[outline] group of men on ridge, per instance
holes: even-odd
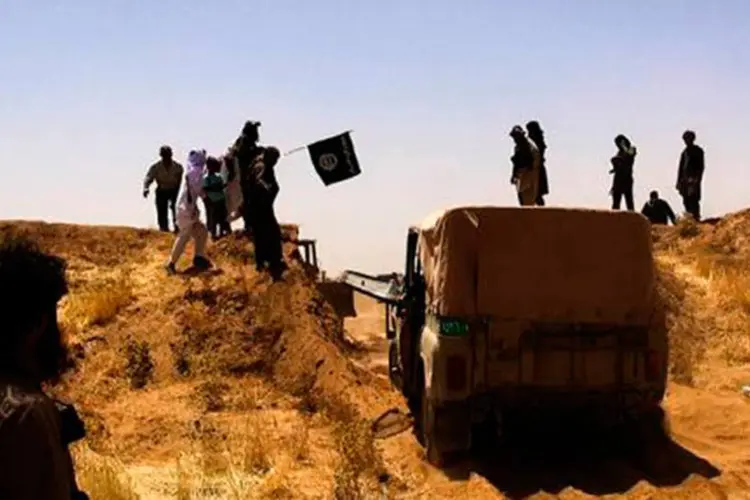
[[[144,181],[143,194],[147,198],[152,183],[156,182],[155,198],[159,230],[169,231],[169,212],[171,211],[174,231],[177,237],[166,267],[169,273],[176,273],[176,264],[190,239],[195,243],[194,268],[207,270],[211,265],[204,252],[209,233],[214,241],[232,232],[230,223],[239,217],[243,217],[245,233],[254,240],[256,266],[259,271],[267,269],[274,280],[280,279],[286,267],[282,254],[282,234],[274,209],[274,203],[280,190],[274,170],[281,156],[278,148],[259,145],[259,132],[260,122],[248,121],[244,125],[239,136],[221,158],[207,156],[205,150],[191,150],[188,156],[187,169],[174,160],[171,148],[163,145],[160,151],[160,160],[149,168]],[[208,227],[200,220],[198,199],[203,199]]]
[[[544,133],[537,121],[530,121],[526,126],[526,130],[517,125],[512,128],[510,135],[516,145],[511,159],[512,169],[511,182],[516,188],[520,206],[545,206],[544,198],[549,192],[549,188],[545,157],[547,148]],[[695,143],[696,133],[688,129],[682,136],[685,146],[680,156],[676,189],[682,198],[685,211],[697,221],[701,218],[700,208],[702,179],[705,167],[704,150]],[[613,139],[617,150],[611,161],[612,186],[610,192],[612,199],[611,209],[619,210],[624,199],[627,210],[634,211],[633,185],[634,181],[633,171],[637,149],[626,136],[619,134]],[[649,199],[644,205],[641,211],[652,223],[665,224],[676,221],[675,214],[667,202],[660,198],[656,190],[650,192]]]
[[[192,150],[188,156],[187,169],[173,159],[173,152],[169,146],[162,146],[159,152],[161,159],[149,168],[144,181],[143,194],[147,198],[152,183],[156,182],[155,199],[159,229],[169,232],[169,211],[177,237],[166,267],[169,273],[176,273],[176,264],[190,239],[195,241],[194,268],[205,269],[212,265],[205,255],[205,246],[209,233],[214,240],[230,233],[232,220],[242,217],[246,234],[254,239],[257,270],[268,269],[274,280],[278,280],[286,268],[281,251],[282,233],[273,208],[279,189],[274,169],[280,157],[278,148],[259,146],[259,122],[249,121],[244,124],[240,135],[222,157],[207,157],[205,150]],[[512,168],[511,182],[516,188],[519,203],[523,206],[544,206],[549,187],[546,163],[547,146],[544,132],[537,121],[529,121],[525,127],[514,126],[510,133],[515,145],[511,158]],[[680,156],[676,188],[682,198],[685,211],[696,220],[700,220],[701,187],[705,165],[704,150],[695,144],[696,134],[688,129],[683,135],[685,147]],[[616,153],[611,159],[612,186],[610,192],[612,209],[619,210],[624,199],[626,210],[634,210],[633,173],[637,149],[625,135],[619,134],[615,138]],[[675,214],[667,202],[661,199],[657,191],[652,191],[641,211],[652,223],[665,224],[676,220]],[[202,199],[206,210],[208,229],[200,219],[197,199]]]

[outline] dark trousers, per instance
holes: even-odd
[[[696,221],[700,221],[700,197],[697,195],[683,195],[683,202],[684,208],[687,213],[691,214]]]
[[[177,232],[176,215],[176,204],[178,193],[178,189],[176,188],[169,189],[157,188],[155,192],[155,201],[157,213],[157,219],[160,231],[169,231],[168,216],[171,210],[174,229]]]
[[[248,234],[252,232],[252,222],[250,204],[251,206],[252,192],[247,187],[243,186],[242,189],[243,204],[242,209],[242,214],[244,229],[245,233]]]
[[[228,216],[226,204],[226,200],[216,201],[212,201],[206,198],[205,203],[207,215],[208,229],[209,233],[214,240],[222,236],[231,233],[231,227],[227,219]]]
[[[260,199],[256,196],[250,199],[250,203],[245,206],[251,229],[255,250],[256,269],[260,270],[267,265],[274,279],[279,279],[284,268],[282,249],[282,236],[280,226],[277,220],[272,202]]]
[[[627,210],[632,211],[634,210],[633,187],[632,185],[619,186],[615,185],[612,190],[612,209],[616,210],[620,209],[622,197],[623,199],[624,197]]]

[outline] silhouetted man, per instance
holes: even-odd
[[[613,181],[610,193],[612,197],[612,209],[619,210],[623,196],[624,196],[627,210],[634,211],[633,186],[634,181],[633,176],[634,161],[636,154],[636,149],[625,135],[619,134],[614,141],[617,148],[617,153],[611,160],[612,168],[609,173],[613,175]]]
[[[644,204],[641,213],[650,220],[651,224],[660,224],[667,225],[670,220],[673,225],[676,223],[676,217],[671,207],[666,201],[659,198],[658,192],[654,190],[650,194],[649,201]]]
[[[263,153],[257,156],[249,172],[248,196],[245,197],[246,209],[249,209],[251,227],[255,249],[256,270],[261,271],[267,266],[274,281],[279,280],[286,268],[282,253],[282,237],[281,230],[274,211],[274,203],[280,189],[276,178],[274,169],[280,157],[280,151],[274,147],[269,147],[264,149]]]
[[[54,500],[78,500],[89,498],[78,490],[68,445],[85,437],[85,430],[73,407],[55,401],[45,394],[41,384],[57,382],[68,366],[67,350],[58,326],[57,315],[58,302],[67,292],[64,261],[44,253],[28,242],[6,235],[0,243],[0,316],[4,319],[0,338],[0,498],[19,500],[45,499]]]
[[[252,215],[249,209],[250,203],[250,197],[254,180],[251,172],[255,159],[262,153],[264,148],[258,144],[260,122],[251,121],[247,121],[244,125],[240,135],[230,149],[230,154],[236,165],[239,172],[243,201],[243,209],[242,209],[245,233],[249,234],[253,225],[251,220]]]
[[[695,143],[696,136],[695,132],[689,130],[684,132],[682,137],[686,146],[681,155],[678,170],[678,176],[676,188],[682,197],[685,211],[693,216],[696,221],[700,221],[701,216],[700,211],[701,191],[701,187],[705,166],[704,150]]]
[[[536,202],[537,206],[544,206],[545,204],[544,196],[549,195],[549,189],[547,172],[546,167],[546,151],[547,147],[543,131],[537,121],[531,121],[527,123],[526,128],[528,136],[534,143],[539,151],[540,157],[540,163],[538,187],[538,192]]]
[[[514,153],[511,158],[512,168],[511,184],[515,185],[517,190],[519,202],[521,206],[532,206],[536,204],[538,195],[539,177],[539,170],[541,161],[539,151],[536,145],[527,138],[524,130],[519,126],[514,126],[510,133],[515,144]]]
[[[150,186],[155,180],[157,185],[155,196],[155,200],[158,224],[161,231],[169,231],[168,220],[168,212],[172,211],[172,218],[174,226],[174,232],[178,231],[176,220],[176,204],[177,198],[181,185],[183,173],[183,166],[173,160],[173,153],[171,148],[165,145],[161,147],[159,152],[161,159],[150,167],[147,172],[144,182],[143,193],[144,198],[148,196]]]

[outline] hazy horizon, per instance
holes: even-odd
[[[615,134],[627,134],[638,149],[635,170],[636,209],[640,209],[650,189],[658,189],[679,213],[683,204],[674,189],[683,130],[692,128],[707,154],[702,207],[706,218],[746,207],[748,164],[742,145],[750,106],[750,4],[736,0],[609,3],[592,0],[542,0],[532,3],[477,0],[460,5],[445,0],[401,2],[267,1],[94,1],[6,0],[0,7],[0,157],[7,178],[0,189],[0,218],[155,227],[154,199],[140,196],[143,177],[162,143],[171,144],[180,163],[191,147],[203,147],[213,154],[222,154],[247,118],[262,120],[261,140],[285,151],[351,128],[363,175],[339,185],[324,188],[304,151],[282,159],[277,169],[281,190],[276,206],[280,221],[300,224],[303,237],[317,239],[321,265],[333,274],[348,267],[376,273],[402,270],[406,227],[438,208],[458,203],[516,205],[516,196],[510,182],[511,127],[537,118],[547,134],[551,206],[609,207],[609,168]]]

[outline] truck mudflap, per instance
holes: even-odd
[[[445,402],[438,406],[433,405],[435,416],[433,423],[434,427],[434,434],[439,449],[448,452],[456,452],[468,450],[471,446],[471,432],[472,424],[470,406],[467,402]]]

